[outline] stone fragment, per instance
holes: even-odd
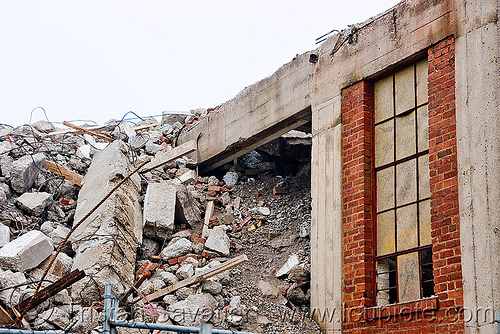
[[[193,287],[183,287],[175,291],[175,296],[180,300],[184,300],[190,296],[196,294],[196,289]]]
[[[12,169],[10,170],[11,180],[11,188],[18,193],[22,193],[30,189],[34,183],[39,172],[43,166],[46,159],[45,155],[41,153],[38,153],[34,155],[26,155],[17,160],[13,162]]]
[[[7,155],[0,155],[0,169],[2,176],[10,179],[11,177],[11,173],[14,166],[14,159],[11,157]]]
[[[0,155],[9,152],[12,148],[16,147],[13,145],[8,141],[3,141],[1,142],[0,143]]]
[[[30,125],[33,127],[38,131],[43,133],[47,133],[54,132],[56,129],[54,125],[50,122],[41,120],[42,121],[38,121]]]
[[[0,291],[0,299],[4,302],[9,306],[13,306],[20,302],[22,297],[26,297],[26,285],[22,285],[27,282],[26,278],[24,274],[20,272],[13,272],[9,270],[0,270],[0,287],[3,288],[14,287],[18,286],[17,288]]]
[[[218,181],[217,177],[213,176],[213,175],[209,177],[208,181],[208,185],[211,186],[217,186],[219,183],[219,179]]]
[[[157,271],[158,276],[168,285],[172,285],[178,282],[178,279],[173,273],[165,271]]]
[[[5,225],[0,223],[0,247],[2,247],[10,242],[10,229],[9,227]]]
[[[299,284],[295,283],[288,289],[287,294],[287,299],[295,305],[299,305],[303,304],[307,302],[306,296]]]
[[[67,327],[69,323],[69,318],[70,318],[69,314],[65,311],[57,307],[54,307],[42,313],[38,316],[50,324],[54,325],[60,329],[63,329]]]
[[[183,326],[199,326],[200,323],[209,321],[218,304],[214,297],[211,294],[205,293],[204,294],[192,295],[188,297],[184,300],[170,305],[167,309],[168,314],[171,320]]]
[[[39,231],[33,230],[8,243],[0,249],[0,267],[22,272],[36,267],[53,253],[53,246],[50,239],[41,232]]]
[[[189,169],[183,173],[175,179],[176,182],[184,184],[188,184],[194,182],[197,178],[197,176],[196,171]]]
[[[293,266],[297,265],[300,263],[297,255],[296,254],[292,254],[288,259],[286,263],[278,270],[275,276],[279,278],[280,277],[287,275],[289,273]]]
[[[62,277],[69,273],[71,269],[73,263],[73,259],[66,254],[61,252],[58,255],[54,262],[54,263],[49,271],[49,273],[58,277]],[[49,257],[44,261],[42,262],[36,270],[40,270],[40,277],[50,262],[51,257]]]
[[[77,314],[70,322],[71,323],[76,322],[71,328],[71,332],[85,333],[89,333],[92,329],[96,327],[100,324],[99,315],[96,309],[90,307],[86,307],[81,310]]]
[[[232,314],[231,314],[227,316],[227,320],[230,325],[233,326],[240,326],[243,322],[243,316]]]
[[[185,238],[182,238],[177,241],[171,245],[163,249],[160,255],[162,259],[162,260],[167,261],[170,259],[182,256],[187,254],[191,252],[192,248],[192,244],[189,240]]]
[[[163,111],[162,116],[161,124],[162,126],[167,124],[171,125],[177,122],[183,122],[185,117],[184,115],[174,114],[167,111]]]
[[[181,280],[183,280],[192,277],[194,274],[194,268],[193,264],[189,263],[187,263],[180,267],[176,272],[176,276]]]
[[[163,301],[167,306],[175,303],[179,301],[175,295],[170,294],[163,296]]]
[[[301,266],[299,265],[294,265],[291,269],[289,274],[288,277],[289,280],[295,283],[301,284],[306,282],[309,281],[309,271]]]
[[[224,175],[223,179],[226,184],[232,187],[238,182],[239,178],[239,176],[237,172],[228,172]]]
[[[239,296],[235,296],[231,298],[230,302],[229,306],[230,304],[231,309],[236,309],[240,307],[241,303],[241,297]]]
[[[227,256],[230,254],[230,240],[226,233],[226,226],[215,226],[210,233],[210,234],[206,241],[205,246],[207,248],[214,251]]]
[[[37,192],[35,193],[24,193],[18,198],[16,202],[19,207],[20,208],[27,213],[31,215],[38,216],[42,215],[45,209],[52,201],[52,195],[48,193],[44,192]]]
[[[206,279],[202,284],[202,291],[208,292],[209,293],[213,295],[217,295],[221,293],[222,291],[222,284],[212,279]]]
[[[192,197],[188,192],[185,185],[176,185],[177,189],[176,219],[191,226],[193,226],[201,220],[202,211],[201,211],[199,202]]]
[[[171,236],[174,226],[176,202],[176,195],[177,191],[175,186],[167,183],[149,183],[144,200],[143,223],[144,228],[143,232],[146,237],[164,239]]]

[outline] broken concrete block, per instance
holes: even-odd
[[[299,305],[303,304],[307,302],[306,296],[299,284],[295,283],[293,283],[291,287],[288,289],[287,294],[287,299],[295,305]]]
[[[199,202],[192,197],[187,191],[186,186],[182,185],[176,185],[177,189],[176,219],[188,224],[189,226],[193,226],[201,220],[202,211],[201,211]]]
[[[70,323],[75,323],[71,328],[71,332],[85,333],[89,333],[93,329],[98,326],[100,322],[98,313],[95,309],[90,307],[86,307],[81,310],[75,317],[71,319]]]
[[[54,307],[40,314],[39,317],[45,321],[61,329],[63,329],[67,327],[69,323],[69,318],[70,318],[69,314],[65,311],[57,307]]]
[[[48,273],[54,275],[59,278],[64,276],[70,272],[73,263],[73,259],[66,254],[61,252],[58,255]],[[46,260],[41,263],[35,271],[39,271],[35,275],[40,273],[40,278],[43,274],[43,272],[50,263],[52,257],[48,257]]]
[[[191,183],[197,179],[197,176],[196,171],[190,169],[180,175],[179,177],[174,180],[178,182],[178,183],[185,184]]]
[[[232,187],[238,182],[239,178],[239,176],[237,172],[228,172],[224,175],[223,179],[226,184]]]
[[[176,201],[176,186],[166,183],[149,183],[144,200],[143,223],[144,228],[143,232],[146,237],[162,239],[162,240],[170,236],[174,228]]]
[[[295,283],[301,284],[307,282],[309,279],[309,271],[301,266],[299,265],[294,265],[290,270],[288,277],[289,280]]]
[[[211,294],[205,293],[203,294],[191,295],[184,300],[170,305],[167,309],[167,312],[171,320],[183,326],[198,326],[202,322],[207,322],[212,316],[218,304],[214,297]]]
[[[22,272],[36,267],[52,254],[53,250],[53,246],[50,239],[41,232],[39,231],[33,230],[8,243],[0,249],[0,267]]]
[[[16,201],[17,206],[27,213],[34,216],[41,216],[46,208],[52,201],[52,196],[50,193],[42,192],[38,192],[34,193],[23,193]]]
[[[217,295],[221,293],[222,291],[222,284],[221,284],[215,280],[211,279],[206,279],[202,284],[202,291],[208,292],[209,293],[213,295]]]
[[[182,256],[187,254],[191,252],[192,248],[192,242],[185,238],[182,238],[177,241],[171,245],[163,249],[160,255],[162,259],[162,260],[167,261],[170,259]]]
[[[178,279],[173,273],[165,271],[157,271],[157,275],[168,285],[172,285],[178,282],[179,281]]]
[[[10,229],[9,227],[5,225],[0,223],[0,247],[2,247],[8,243],[10,242]]]
[[[50,122],[41,120],[42,121],[38,121],[30,125],[38,131],[42,132],[43,133],[47,133],[54,132],[56,129],[54,125]]]
[[[10,194],[10,189],[8,185],[4,183],[0,183],[0,203],[7,201],[8,198],[9,200]]]
[[[212,229],[209,236],[206,241],[205,246],[207,248],[214,251],[227,256],[230,254],[230,240],[226,233],[226,226],[217,226]]]
[[[46,159],[45,155],[41,153],[38,153],[34,155],[26,155],[17,160],[13,162],[12,169],[10,170],[11,178],[11,187],[18,193],[22,193],[30,189],[35,181],[38,174],[41,169]]]
[[[296,254],[292,254],[288,259],[286,263],[278,270],[275,276],[279,278],[280,277],[287,275],[289,273],[293,266],[297,265],[300,263],[297,255]]]
[[[193,264],[189,263],[187,263],[180,267],[176,272],[176,276],[181,280],[183,280],[193,276],[194,274],[194,268]]]
[[[15,147],[8,141],[4,141],[0,142],[0,154],[3,154],[10,151],[11,149]]]
[[[84,270],[88,276],[72,285],[71,293],[74,300],[85,305],[89,305],[100,299],[105,284],[112,284],[113,291],[117,295],[123,294],[130,286],[125,282],[134,282],[134,277],[137,252],[142,243],[142,210],[139,201],[140,177],[135,173],[124,183],[87,219],[75,230],[70,239],[76,253],[72,269]],[[128,149],[120,140],[116,140],[101,151],[96,153],[84,178],[78,198],[74,221],[79,221],[121,180],[135,168],[127,157]]]
[[[0,299],[4,302],[9,306],[13,306],[20,302],[21,298],[25,297],[27,285],[22,285],[27,282],[26,278],[24,274],[20,272],[13,272],[9,270],[4,271],[0,269],[0,287],[14,287],[18,286],[18,288],[11,289],[7,289],[0,292]]]

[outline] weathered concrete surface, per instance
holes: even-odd
[[[146,237],[164,239],[172,234],[174,227],[175,214],[177,190],[176,186],[168,183],[149,183],[144,200],[144,209],[143,213],[144,221],[144,227],[143,232]]]
[[[75,230],[70,240],[76,253],[72,270],[79,269],[86,271],[87,277],[72,286],[72,298],[86,305],[101,299],[105,284],[112,284],[113,290],[118,296],[133,284],[136,253],[142,242],[142,211],[139,202],[140,180],[139,176],[135,174],[126,182],[81,225]],[[96,154],[83,181],[79,195],[74,219],[76,223],[86,214],[122,179],[132,171],[133,167],[126,155],[127,151],[122,141],[115,141],[103,150]]]
[[[15,161],[14,162],[10,171],[11,180],[11,185],[14,190],[19,193],[22,193],[30,189],[34,182],[46,159],[45,154],[39,153],[32,156],[30,155],[26,155]]]
[[[188,254],[192,249],[192,242],[185,238],[182,238],[163,249],[160,255],[162,259],[162,260],[166,261],[170,259],[182,256]]]
[[[210,233],[210,234],[206,241],[205,246],[207,248],[214,251],[227,256],[230,254],[230,240],[226,233],[226,229],[225,226],[215,226]]]
[[[10,269],[21,272],[37,267],[41,263],[53,253],[53,246],[50,239],[41,232],[34,230],[23,235],[0,248],[0,268]]]
[[[39,216],[43,213],[45,209],[51,202],[52,194],[44,192],[37,192],[35,193],[25,193],[20,196],[16,201],[17,205],[24,211],[30,215]]]
[[[498,74],[500,69],[500,41],[498,19],[499,0],[486,0],[484,1],[457,1],[456,66],[456,102],[458,161],[460,223],[464,307],[473,316],[466,325],[466,333],[495,333],[497,324],[493,322],[500,307],[500,270],[498,257],[500,253],[500,209],[497,204],[500,200],[500,113],[500,78]]]

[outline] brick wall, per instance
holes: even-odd
[[[374,233],[372,217],[372,184],[371,175],[373,90],[369,82],[360,82],[342,91],[343,147],[343,197],[344,291],[343,331],[350,333],[435,333],[439,332],[462,333],[464,329],[461,310],[463,306],[458,201],[457,155],[456,140],[454,38],[451,37],[428,49],[429,137],[430,180],[431,190],[431,230],[433,250],[435,293],[437,298],[423,302],[412,302],[382,309],[382,315],[372,320],[367,319],[367,313],[364,309],[373,305],[374,245]],[[368,318],[372,318],[373,313]]]

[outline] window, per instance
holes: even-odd
[[[375,211],[374,218],[376,229],[376,297],[378,306],[414,300],[433,295],[433,277],[431,243],[429,165],[428,116],[428,97],[427,78],[428,64],[425,60],[392,74],[374,84],[374,149]]]

